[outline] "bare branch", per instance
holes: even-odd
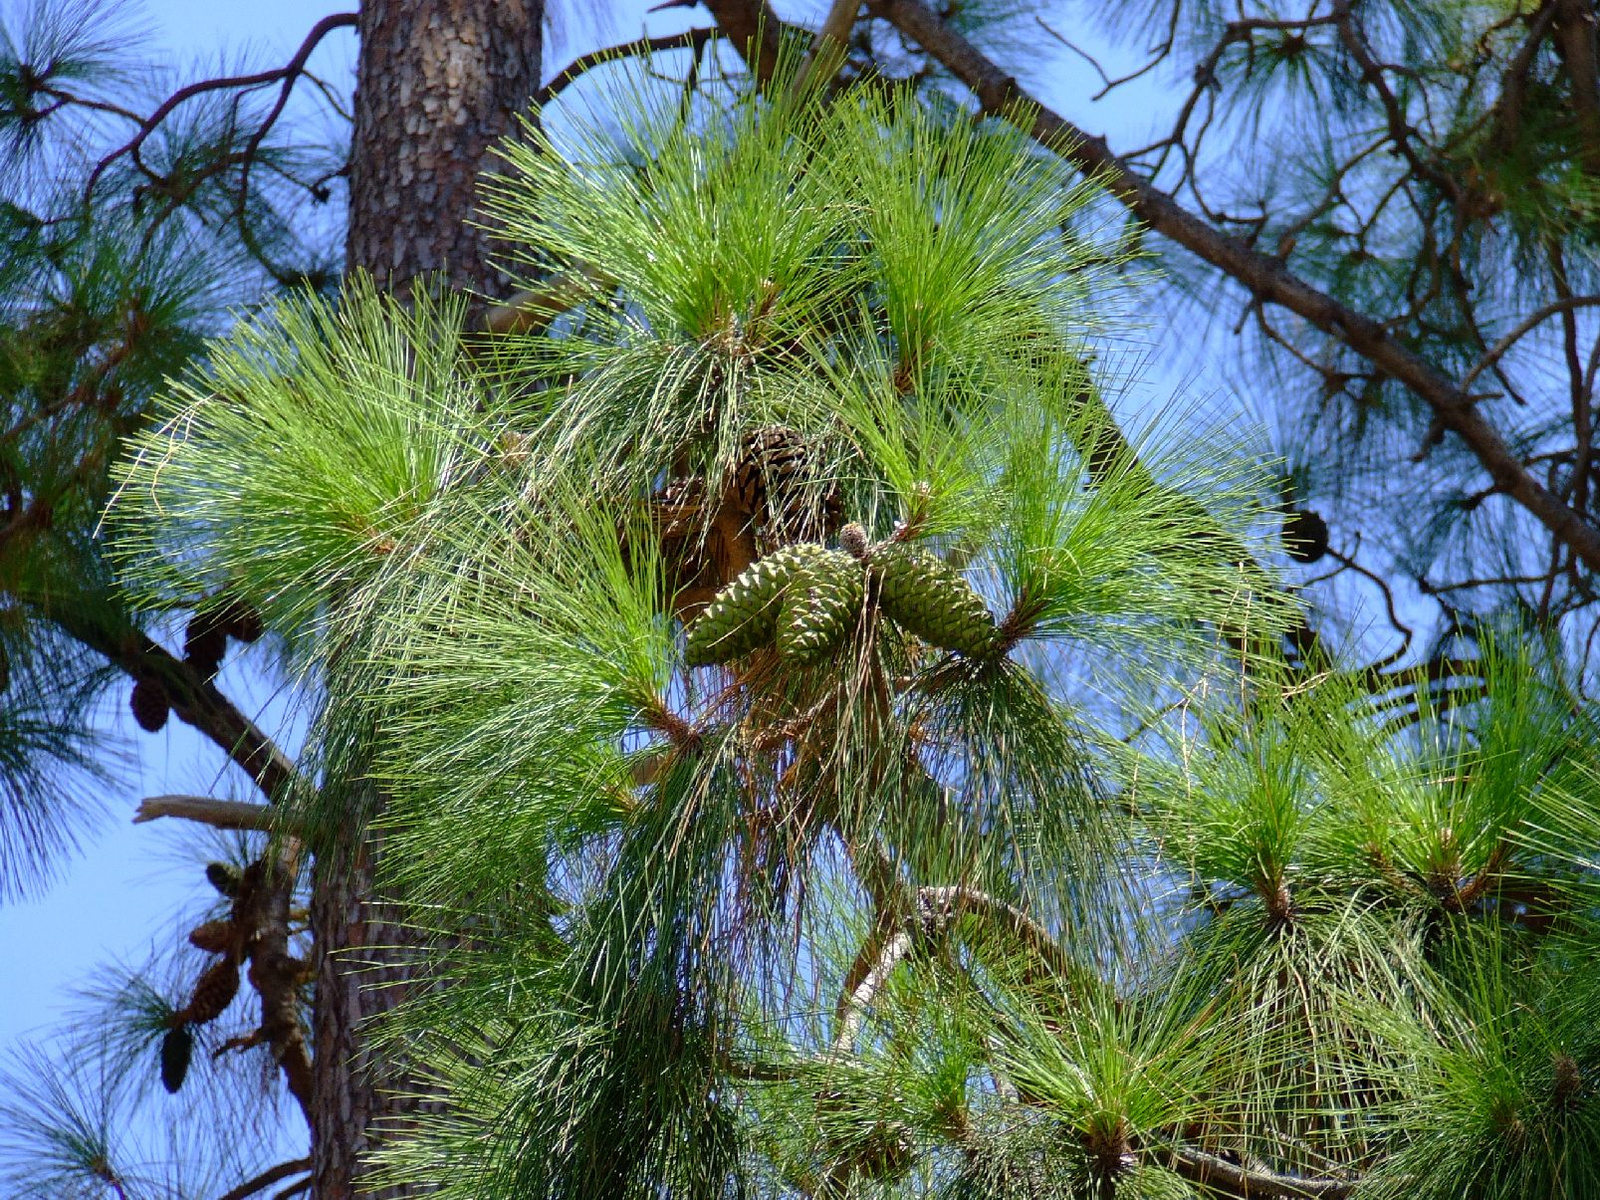
[[[758,86],[764,88],[774,75],[778,65],[781,31],[785,26],[767,0],[705,0],[705,5],[735,49],[750,66]]]
[[[680,49],[691,49],[697,59],[702,54],[706,45],[717,31],[708,27],[697,27],[680,33],[646,38],[597,50],[578,56],[534,93],[534,103],[539,106],[546,105],[568,86],[590,70],[625,57],[642,57],[657,53]]]
[[[1485,371],[1492,367],[1524,336],[1541,323],[1552,316],[1580,308],[1600,305],[1600,295],[1583,295],[1563,298],[1548,303],[1527,316],[1490,348],[1463,377],[1460,384],[1461,389],[1465,390]]]
[[[267,805],[222,800],[198,796],[174,794],[146,798],[140,802],[132,823],[144,823],[164,817],[175,817],[204,824],[220,829],[268,831],[274,828],[274,810]]]
[[[309,1158],[302,1158],[281,1163],[244,1182],[218,1197],[218,1200],[244,1200],[269,1186],[282,1180],[303,1172],[309,1171],[311,1166]]]
[[[1148,225],[1228,275],[1262,301],[1284,306],[1328,335],[1338,338],[1387,376],[1408,387],[1433,409],[1442,426],[1461,437],[1493,480],[1591,568],[1600,570],[1600,530],[1534,479],[1507,442],[1478,409],[1475,399],[1419,356],[1396,341],[1382,323],[1352,309],[1290,272],[1282,261],[1221,232],[1130,169],[1101,138],[1091,136],[1026,94],[1014,80],[942,21],[920,0],[870,0],[870,11],[895,25],[968,85],[985,111],[1005,118],[1103,185]]]
[[[842,1014],[832,1046],[834,1056],[847,1055],[854,1045],[865,1019],[865,1013],[897,967],[910,953],[914,945],[914,937],[908,929],[901,929],[886,943],[859,984],[852,990],[841,1006]]]
[[[353,12],[326,16],[314,26],[288,66],[247,75],[215,77],[186,86],[169,95],[142,123],[132,138],[99,161],[91,173],[85,188],[85,198],[91,197],[99,180],[112,163],[124,155],[133,154],[136,160],[142,145],[177,107],[196,96],[212,91],[244,89],[292,79],[300,73],[305,60],[325,36],[335,29],[355,26],[358,18]],[[281,102],[274,114],[282,108]]]
[[[958,885],[954,886],[920,888],[917,893],[920,903],[938,909],[941,918],[946,919],[963,914],[972,914],[1004,930],[1034,953],[1064,983],[1081,983],[1083,974],[1082,968],[1070,958],[1050,931],[1015,906],[974,888]]]
[[[556,317],[592,297],[597,290],[609,287],[615,282],[608,273],[587,263],[577,263],[568,271],[550,280],[539,288],[520,291],[503,303],[491,306],[484,315],[484,326],[489,333],[497,335],[534,332],[544,329]]]
[[[793,95],[801,96],[812,81],[812,76],[819,73],[830,78],[837,70],[847,52],[849,36],[860,7],[860,0],[833,0],[831,5],[795,77],[791,90]]]

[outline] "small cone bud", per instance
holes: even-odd
[[[841,548],[858,561],[864,561],[868,558],[869,541],[865,530],[858,522],[850,522],[840,530],[838,539]]]

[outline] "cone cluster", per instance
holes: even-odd
[[[252,643],[262,636],[264,628],[261,616],[247,604],[219,593],[207,600],[188,620],[185,632],[185,661],[208,677],[215,674],[224,659],[229,638],[244,643]]]
[[[839,533],[843,552],[809,542],[786,547],[759,559],[728,586],[686,631],[686,664],[693,666],[722,663],[773,644],[784,661],[801,667],[819,662],[838,646],[861,611],[869,578],[873,582],[881,611],[908,632],[933,646],[977,658],[992,650],[999,632],[987,605],[958,571],[927,550],[894,542],[868,549],[862,527],[851,523]]]
[[[878,583],[878,601],[884,613],[911,634],[936,647],[957,652],[968,657],[980,657],[993,647],[998,630],[986,604],[960,573],[930,552],[910,545],[892,543],[872,551],[869,568]]]

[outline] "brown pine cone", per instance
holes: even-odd
[[[785,426],[770,426],[748,432],[741,441],[740,456],[734,472],[734,491],[742,507],[753,516],[761,517],[771,496],[792,492],[806,473],[810,454],[799,432]]]
[[[188,939],[192,945],[201,950],[213,953],[223,953],[231,947],[235,939],[235,928],[232,920],[213,920],[204,923],[190,932]]]
[[[224,1011],[237,993],[240,985],[240,972],[237,964],[228,958],[222,958],[211,965],[198,979],[188,1005],[181,1015],[184,1020],[193,1024],[204,1024],[213,1020]]]
[[[163,1038],[160,1049],[160,1075],[163,1086],[169,1094],[175,1094],[182,1086],[188,1071],[193,1049],[193,1036],[187,1026],[180,1024],[169,1030]]]
[[[223,896],[233,898],[238,895],[242,880],[242,872],[235,865],[214,860],[206,865],[205,872],[208,881]]]
[[[195,612],[190,618],[186,627],[184,654],[185,661],[209,678],[219,669],[225,655],[227,634],[222,624],[221,612],[214,608],[205,608]]]
[[[1308,509],[1290,510],[1286,517],[1281,534],[1285,550],[1294,561],[1304,564],[1314,563],[1322,558],[1329,550],[1329,529],[1324,519],[1317,512]]]
[[[152,733],[160,731],[166,723],[170,706],[170,698],[164,683],[156,677],[144,677],[135,682],[130,698],[130,706],[137,722],[144,731]]]

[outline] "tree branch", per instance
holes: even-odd
[[[1581,160],[1585,171],[1600,176],[1600,65],[1597,61],[1596,34],[1597,19],[1592,0],[1558,0],[1555,45],[1571,87],[1571,104],[1581,135],[1579,140]]]
[[[296,1174],[310,1170],[311,1164],[309,1158],[302,1158],[281,1163],[244,1182],[218,1197],[217,1200],[244,1200],[271,1185]]]
[[[778,63],[782,22],[767,0],[704,0],[705,5],[734,48],[750,66],[758,86],[764,89],[775,73]]]
[[[1529,314],[1489,349],[1472,367],[1462,379],[1460,386],[1464,389],[1469,387],[1482,373],[1495,365],[1512,347],[1516,342],[1549,317],[1579,308],[1600,305],[1600,295],[1567,296],[1547,304]]]
[[[1600,570],[1600,531],[1534,479],[1498,431],[1479,412],[1474,398],[1392,337],[1382,323],[1351,309],[1290,272],[1282,261],[1224,234],[1134,172],[1110,150],[1104,139],[1093,137],[1027,95],[1014,80],[947,25],[920,0],[869,0],[869,12],[886,20],[917,43],[971,89],[984,111],[1007,119],[1086,174],[1096,178],[1146,224],[1234,279],[1260,301],[1283,306],[1369,360],[1381,373],[1405,385],[1432,408],[1441,426],[1459,435],[1499,487],[1518,502],[1592,569]]]
[[[157,677],[166,686],[175,715],[204,734],[246,772],[271,802],[285,799],[294,778],[294,764],[259,727],[242,714],[200,669],[172,655],[130,623],[108,624],[85,616],[69,604],[45,608],[43,615],[79,641],[93,649],[134,678]]]
[[[91,173],[85,187],[85,199],[89,199],[103,174],[118,158],[131,153],[136,159],[143,144],[178,106],[195,97],[210,91],[243,89],[284,81],[288,87],[299,73],[309,55],[328,33],[338,28],[355,26],[358,19],[355,13],[341,13],[325,17],[314,26],[289,64],[284,67],[246,75],[218,77],[197,82],[179,89],[170,95],[142,122],[132,138],[100,160]],[[284,96],[274,111],[273,120],[281,109]]]
[[[175,817],[204,824],[220,829],[271,831],[274,827],[274,811],[271,806],[177,794],[151,797],[141,800],[132,823],[144,823],[164,817]]]
[[[839,1025],[832,1046],[832,1052],[835,1057],[840,1057],[850,1052],[864,1022],[866,1009],[871,1005],[896,968],[910,953],[914,945],[914,937],[909,929],[901,929],[887,941],[862,980],[841,1000]]]
[[[939,917],[945,920],[961,914],[975,915],[1004,930],[1034,953],[1062,982],[1082,983],[1082,968],[1070,958],[1050,931],[1015,906],[971,887],[957,885],[953,886],[919,888],[917,895],[921,904],[938,910]]]
[[[791,90],[794,96],[801,96],[812,81],[812,76],[819,73],[831,78],[847,53],[849,35],[856,19],[861,0],[832,0],[830,7],[795,77]]]
[[[1188,1180],[1202,1185],[1226,1188],[1231,1195],[1258,1200],[1344,1200],[1355,1192],[1356,1183],[1339,1180],[1293,1177],[1246,1169],[1214,1155],[1188,1148],[1152,1147],[1141,1151]]]

